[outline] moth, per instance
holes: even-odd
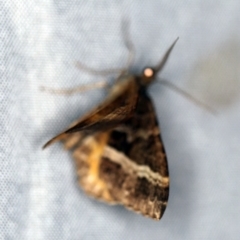
[[[42,148],[45,148],[57,141],[62,141],[64,145],[65,149],[72,151],[76,166],[79,184],[88,195],[105,202],[109,204],[119,204],[123,205],[127,208],[143,215],[157,220],[162,217],[167,205],[169,193],[169,174],[166,154],[161,136],[160,130],[152,102],[147,92],[148,87],[156,78],[163,68],[174,46],[178,39],[176,39],[166,52],[159,63],[156,66],[144,68],[141,74],[137,75],[130,74],[127,69],[122,71],[117,78],[115,84],[111,86],[107,97],[101,104],[71,125],[70,127],[47,142]],[[126,46],[131,49],[131,43],[126,40]]]

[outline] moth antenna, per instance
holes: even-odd
[[[172,50],[179,38],[178,36],[177,38],[172,44],[166,52],[161,60],[157,66],[153,67],[153,68],[155,72],[155,74],[156,74],[161,71],[164,67]]]
[[[52,94],[65,95],[69,95],[81,92],[83,92],[91,90],[98,88],[105,88],[109,87],[108,83],[106,81],[103,81],[99,82],[83,85],[72,88],[64,89],[58,89],[42,86],[40,86],[40,91],[48,92],[48,93]]]
[[[191,95],[187,92],[170,82],[162,79],[156,82],[159,83],[160,83],[171,89],[187,98],[193,102],[197,105],[216,115],[217,113],[217,111],[208,105],[202,102]]]

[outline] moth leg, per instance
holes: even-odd
[[[86,65],[81,62],[77,61],[75,65],[76,65],[77,69],[78,67],[79,69],[94,75],[107,76],[113,74],[121,74],[124,69],[125,72],[125,68],[123,69],[119,68],[105,69],[102,70],[93,68]]]
[[[180,94],[191,101],[198,106],[203,108],[213,114],[217,114],[217,111],[213,108],[205,103],[199,100],[184,90],[180,88],[172,83],[164,79],[160,79],[159,81],[158,79],[158,83],[162,84],[170,89],[171,89]]]
[[[125,68],[121,68],[103,69],[104,70],[96,69],[92,68],[78,61],[76,63],[76,67],[82,70],[90,73],[96,75],[100,75],[104,76],[112,74],[118,74],[117,81],[121,78],[121,76],[127,73],[129,68],[133,63],[134,58],[135,54],[135,50],[133,42],[131,40],[129,30],[129,21],[125,19],[123,19],[121,25],[121,29],[123,37],[124,43],[128,51],[128,56],[127,63]],[[41,91],[44,91],[53,94],[65,95],[69,95],[81,92],[83,92],[97,88],[105,88],[109,89],[111,87],[106,81],[102,81],[100,82],[78,86],[73,88],[63,89],[58,89],[42,86],[40,88]]]
[[[124,43],[128,51],[128,57],[127,64],[125,70],[126,73],[133,63],[135,55],[135,50],[134,45],[132,41],[130,36],[130,32],[129,29],[130,29],[129,25],[130,25],[128,20],[124,19],[123,18],[121,25],[121,29],[123,37]]]
[[[133,42],[131,40],[129,32],[129,21],[125,20],[122,20],[121,27],[121,31],[123,36],[124,44],[126,47],[129,53],[128,52],[128,57],[126,67],[122,68],[118,68],[104,69],[103,70],[97,69],[90,67],[79,61],[76,62],[76,67],[86,72],[90,73],[94,75],[98,75],[105,76],[113,74],[117,74],[120,76],[127,72],[129,68],[133,63],[134,58],[135,54],[135,51]]]
[[[68,88],[64,89],[60,88],[58,89],[42,86],[40,86],[40,90],[46,92],[50,93],[51,94],[68,95],[74,94],[76,93],[83,92],[91,90],[98,88],[108,88],[110,87],[108,83],[105,81],[98,81],[100,82],[93,83],[77,86],[73,88]]]

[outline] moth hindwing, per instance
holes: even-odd
[[[80,186],[89,195],[95,198],[111,204],[122,204],[127,208],[154,219],[160,219],[165,211],[167,204],[169,192],[169,175],[166,155],[160,133],[160,131],[152,102],[147,93],[147,88],[155,79],[156,74],[160,72],[166,63],[167,59],[177,40],[175,40],[158,64],[154,67],[148,67],[143,70],[142,74],[138,75],[131,75],[123,71],[110,91],[108,96],[104,102],[73,124],[66,130],[53,138],[44,145],[44,148],[57,141],[61,140],[67,150],[72,150],[75,162]]]

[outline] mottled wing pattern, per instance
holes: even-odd
[[[102,161],[100,167],[100,176],[108,185],[109,192],[116,201],[135,211],[156,219],[160,219],[166,208],[169,192],[169,176],[166,156],[163,144],[160,136],[160,132],[156,118],[154,109],[151,101],[146,94],[140,94],[139,101],[134,116],[122,125],[112,131],[109,138],[108,143],[103,154]]]
[[[167,162],[166,157],[153,107],[151,101],[147,95],[144,93],[139,96],[137,105],[133,116],[120,124],[112,130],[99,132],[85,136],[84,132],[71,134],[64,140],[64,144],[67,149],[72,149],[77,169],[80,185],[89,195],[112,204],[122,204],[128,208],[155,219],[161,219],[167,204],[169,189],[169,182]]]

